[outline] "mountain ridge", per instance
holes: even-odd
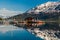
[[[40,12],[46,12],[55,11],[59,11],[60,10],[60,6],[60,2],[49,2],[45,3],[35,7],[36,8],[33,8],[27,11],[27,13],[34,13],[38,14]],[[59,9],[59,10],[57,10],[55,9]],[[58,8],[56,8],[56,7],[57,7]]]

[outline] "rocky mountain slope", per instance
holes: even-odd
[[[46,3],[45,3],[35,7],[36,8],[33,8],[27,11],[27,13],[30,13],[39,14],[39,12],[49,12],[60,11],[60,2],[48,2]]]

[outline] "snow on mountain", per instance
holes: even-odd
[[[3,19],[4,18],[10,17],[16,15],[23,13],[21,11],[17,11],[7,10],[6,8],[2,8],[1,10],[0,8],[0,15]]]
[[[33,8],[26,13],[36,13],[36,14],[40,12],[45,12],[53,10],[60,9],[60,2],[49,2],[42,4],[34,8]]]

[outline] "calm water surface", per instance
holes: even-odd
[[[38,37],[37,37],[29,32],[25,29],[18,28],[19,30],[16,30],[16,28],[13,28],[17,26],[8,25],[8,26],[7,25],[0,25],[0,30],[1,32],[0,32],[0,40],[44,40]],[[6,30],[8,30],[7,32],[5,32]],[[10,29],[13,29],[13,30],[10,30]],[[2,32],[3,29],[3,32]],[[5,30],[5,31],[4,30]]]

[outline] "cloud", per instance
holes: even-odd
[[[13,16],[19,14],[23,13],[21,11],[17,11],[7,10],[6,8],[2,8],[1,10],[0,8],[0,16],[7,17]]]
[[[9,25],[0,25],[0,32],[5,33],[9,31],[19,30],[23,30],[23,28],[19,28],[15,26]]]

